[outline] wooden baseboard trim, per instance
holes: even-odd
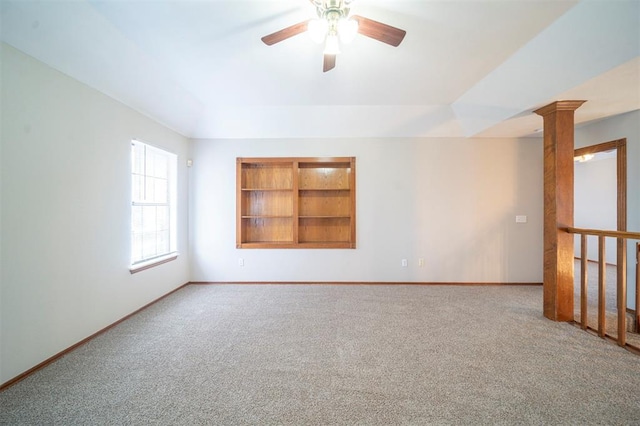
[[[626,343],[625,348],[631,352],[635,354],[640,356],[640,347],[635,346],[628,343]]]
[[[405,285],[428,286],[542,286],[542,282],[507,282],[503,283],[493,282],[380,282],[358,281],[267,281],[194,281],[189,283],[191,285],[249,285],[253,284],[268,285]]]
[[[593,336],[604,340],[618,346],[618,340],[613,336],[607,334],[603,337],[600,336],[598,330],[588,326],[584,331]],[[637,355],[640,355],[640,347],[627,343],[626,342],[623,348]],[[570,321],[568,323],[582,330],[582,327],[580,323],[575,321]]]
[[[43,368],[82,345],[119,324],[147,308],[183,288],[191,283],[186,283],[156,299],[131,313],[113,323],[85,338],[73,345],[52,356],[26,371],[0,385],[0,392],[19,382],[35,372]]]

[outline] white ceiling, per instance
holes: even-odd
[[[353,43],[342,47],[335,70],[322,73],[322,49],[304,33],[269,47],[262,43],[260,37],[313,17],[313,9],[307,0],[213,0],[27,1],[1,0],[1,40],[136,109],[188,137],[211,138],[404,137],[454,137],[465,136],[502,137],[531,136],[543,120],[530,112],[555,100],[588,100],[576,113],[577,124],[640,109],[640,0],[357,0],[352,3],[352,12],[408,31],[403,43],[396,48],[359,35]]]

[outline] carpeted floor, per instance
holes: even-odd
[[[191,285],[163,300],[0,394],[0,425],[126,425],[269,424],[316,425],[349,424],[371,425],[464,424],[578,424],[639,425],[640,419],[640,357],[570,325],[546,320],[541,316],[542,290],[540,286],[486,287],[326,285]]]

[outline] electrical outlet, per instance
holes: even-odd
[[[424,259],[425,258],[419,258],[418,261],[418,266],[420,267],[424,267],[425,264]]]
[[[239,258],[238,261],[238,266],[242,266],[240,267],[244,266],[244,260],[243,258]]]
[[[525,215],[518,215],[516,216],[515,217],[515,222],[518,223],[527,223],[527,216]]]
[[[408,265],[408,260],[406,259],[402,259],[401,263],[402,267],[407,267]]]

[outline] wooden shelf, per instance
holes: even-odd
[[[291,191],[294,189],[290,188],[241,188],[241,191],[252,192],[260,191],[261,192],[281,191],[282,192]]]
[[[293,216],[289,215],[246,215],[241,217],[244,219],[250,219],[261,218],[265,219],[276,218],[293,218]]]
[[[299,192],[303,192],[307,191],[311,192],[316,191],[323,191],[330,192],[328,191],[337,192],[350,192],[350,190],[349,189],[331,188],[298,188]]]
[[[349,242],[321,242],[323,243],[301,241],[294,247],[299,248],[305,248],[309,249],[318,248],[327,248],[328,245],[330,248],[351,249],[355,248],[355,245]]]
[[[350,216],[332,216],[326,215],[322,216],[318,215],[307,215],[303,216],[299,216],[299,219],[334,219],[338,218],[345,219],[350,219]]]
[[[355,157],[334,157],[330,158],[237,158],[237,221],[236,244],[238,248],[355,248]]]
[[[293,241],[272,241],[267,240],[263,241],[255,241],[243,243],[244,248],[245,248],[253,246],[257,246],[272,245],[281,247],[293,245]]]

